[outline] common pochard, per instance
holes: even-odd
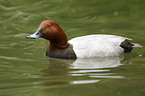
[[[56,58],[67,59],[85,58],[98,57],[105,57],[114,56],[118,56],[123,53],[131,52],[131,51],[133,48],[134,44],[131,43],[126,40],[131,40],[131,39],[123,37],[112,35],[102,35],[104,34],[91,35],[83,36],[74,38],[68,41],[67,37],[63,30],[62,29],[58,24],[58,23],[52,20],[44,20],[39,26],[39,27],[35,33],[25,37],[28,38],[34,39],[40,37],[41,37],[47,40],[49,40],[50,43],[47,50],[46,55],[50,57]]]

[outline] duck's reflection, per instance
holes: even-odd
[[[97,58],[83,59],[78,59],[73,63],[73,67],[70,68],[79,69],[90,69],[103,68],[107,68],[116,67],[120,65],[121,65],[120,61],[123,60],[123,56],[119,56],[121,57],[115,57],[101,58]]]
[[[123,56],[119,56],[121,57],[116,57],[100,58],[93,58],[85,59],[69,60],[56,59],[48,58],[49,65],[48,68],[41,71],[48,74],[42,77],[45,78],[52,77],[58,78],[63,77],[63,80],[67,78],[74,78],[71,80],[71,79],[68,81],[66,79],[65,84],[82,84],[91,83],[95,83],[100,81],[100,78],[125,78],[122,76],[114,76],[115,73],[110,73],[110,71],[112,67],[116,67],[120,65],[121,65],[120,61],[123,60]],[[76,76],[80,76],[81,79],[84,76],[86,76],[90,78],[93,78],[93,80],[89,79],[88,81],[88,78],[86,79],[83,78],[83,80],[74,80],[74,79]],[[113,75],[113,76],[110,75],[114,74]],[[64,80],[63,83],[64,85]],[[95,81],[94,79],[95,77]]]
[[[67,75],[69,68],[70,64],[74,64],[72,63],[76,60],[66,60],[60,59],[48,58],[48,64],[49,64],[47,69],[42,70],[42,72],[44,72],[48,74],[46,75],[53,76],[58,76]]]

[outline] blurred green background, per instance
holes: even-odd
[[[96,95],[101,96],[145,96],[145,55],[144,57],[145,49],[144,50],[145,43],[145,31],[145,1],[143,0],[86,0],[0,0],[0,96],[92,96]],[[142,48],[134,48],[133,52],[128,54],[124,54],[124,60],[118,59],[106,59],[110,61],[105,63],[106,64],[114,60],[118,61],[120,63],[111,63],[117,65],[103,68],[97,67],[92,68],[85,66],[85,70],[81,67],[76,68],[75,64],[77,64],[76,61],[71,60],[65,61],[49,59],[45,55],[46,50],[49,42],[40,38],[35,40],[29,40],[25,39],[26,36],[31,34],[36,31],[40,23],[44,20],[50,19],[58,22],[67,35],[69,39],[74,38],[80,36],[94,34],[111,34],[130,38],[134,39],[131,41],[137,43],[143,46]],[[91,64],[82,60],[82,65],[91,65]],[[93,62],[94,65],[99,65],[99,63]]]

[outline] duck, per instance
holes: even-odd
[[[49,41],[50,42],[46,52],[46,55],[49,57],[63,59],[70,59],[85,58],[89,58],[106,57],[110,57],[119,56],[124,53],[128,53],[131,52],[134,46],[134,44],[129,42],[129,40],[133,40],[132,39],[124,37],[114,35],[98,34],[89,35],[77,37],[70,40],[69,41],[64,31],[63,30],[56,21],[50,20],[44,20],[46,21],[42,21],[37,30],[37,31],[32,34],[33,35],[26,36],[27,39],[35,39],[41,37]]]

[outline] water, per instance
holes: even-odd
[[[145,1],[141,0],[123,0],[119,1],[113,0],[90,0],[92,1],[84,0],[82,3],[82,0],[26,0],[0,0],[0,96],[97,96],[145,96],[145,55],[144,57],[145,50],[144,48],[145,44],[144,40],[145,32],[145,13],[143,10],[145,7]],[[119,57],[109,58],[94,58],[88,59],[66,60],[52,59],[45,56],[45,53],[49,42],[41,38],[33,40],[29,40],[25,39],[25,36],[29,35],[36,31],[41,21],[45,20],[50,19],[57,21],[62,28],[63,28],[69,39],[80,36],[84,35],[95,34],[112,34],[125,37],[132,38],[134,42],[139,44],[143,46],[142,48],[135,48],[132,52]]]

